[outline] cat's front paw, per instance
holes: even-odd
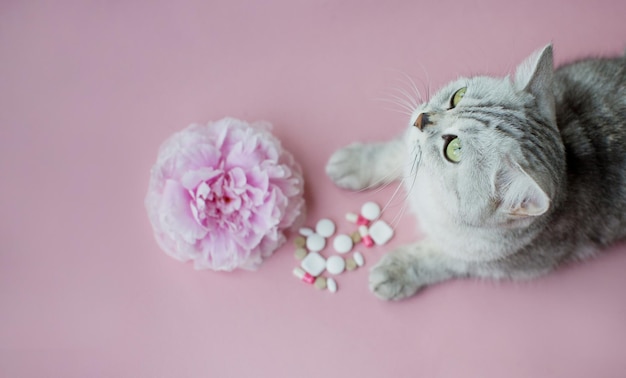
[[[366,145],[356,143],[340,149],[332,154],[326,166],[326,173],[337,186],[345,189],[356,190],[367,188],[370,184],[371,172],[367,171],[368,149]]]
[[[416,272],[415,261],[406,251],[398,250],[384,256],[370,272],[369,279],[369,287],[373,294],[384,300],[400,300],[412,296],[423,286]]]

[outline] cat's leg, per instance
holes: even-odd
[[[381,299],[392,300],[398,300],[411,296],[424,287],[447,280],[457,278],[472,277],[498,280],[502,279],[523,280],[532,279],[547,274],[560,264],[561,259],[559,254],[543,254],[538,251],[529,251],[521,252],[499,259],[491,261],[468,261],[455,258],[444,253],[434,244],[426,240],[417,243],[400,247],[384,256],[370,272],[369,282],[370,290]]]
[[[397,180],[402,177],[405,166],[409,160],[407,149],[403,138],[397,138],[388,142],[367,144],[355,143],[338,150],[331,156],[326,166],[326,173],[336,185],[342,188],[353,190],[371,188]]]
[[[468,266],[466,262],[451,258],[441,252],[438,247],[426,240],[416,243],[400,247],[384,256],[370,271],[369,282],[370,289],[377,297],[387,300],[399,300],[414,295],[417,291],[426,286],[454,278],[467,276]]]

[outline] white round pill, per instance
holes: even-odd
[[[345,267],[345,261],[342,257],[336,255],[329,257],[326,261],[326,270],[330,273],[335,275],[340,274],[344,271]]]
[[[340,234],[335,237],[333,241],[333,246],[336,252],[340,253],[344,253],[348,252],[352,249],[353,245],[353,242],[350,236],[344,234]]]
[[[333,221],[329,219],[322,219],[317,223],[316,228],[316,233],[323,237],[327,238],[333,235],[335,232],[336,227]]]
[[[381,210],[378,204],[374,202],[367,202],[362,206],[361,211],[361,215],[365,218],[371,221],[374,220],[380,216]]]
[[[308,250],[314,252],[320,251],[324,248],[326,243],[325,239],[321,236],[317,234],[313,234],[308,236],[306,240],[306,245]]]
[[[330,277],[328,277],[326,281],[327,287],[327,289],[332,293],[334,293],[338,290],[337,285],[334,279]]]
[[[355,253],[354,251],[353,258],[354,260],[359,267],[363,266],[365,262],[364,259],[363,255],[360,252],[356,251]]]

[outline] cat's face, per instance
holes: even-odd
[[[430,187],[433,207],[451,221],[475,227],[525,225],[549,210],[557,185],[553,177],[562,174],[563,147],[555,124],[553,98],[551,86],[552,74],[552,54],[549,46],[519,67],[515,80],[486,77],[462,78],[450,83],[414,112],[408,134],[408,146],[421,159],[418,173]],[[418,192],[421,188],[415,187],[411,191]]]

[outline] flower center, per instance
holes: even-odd
[[[190,190],[189,193],[191,197],[190,206],[192,212],[195,220],[201,225],[206,227],[211,223],[221,226],[234,221],[245,200],[245,188],[240,188],[228,173],[224,173],[206,181],[201,182],[195,190]]]

